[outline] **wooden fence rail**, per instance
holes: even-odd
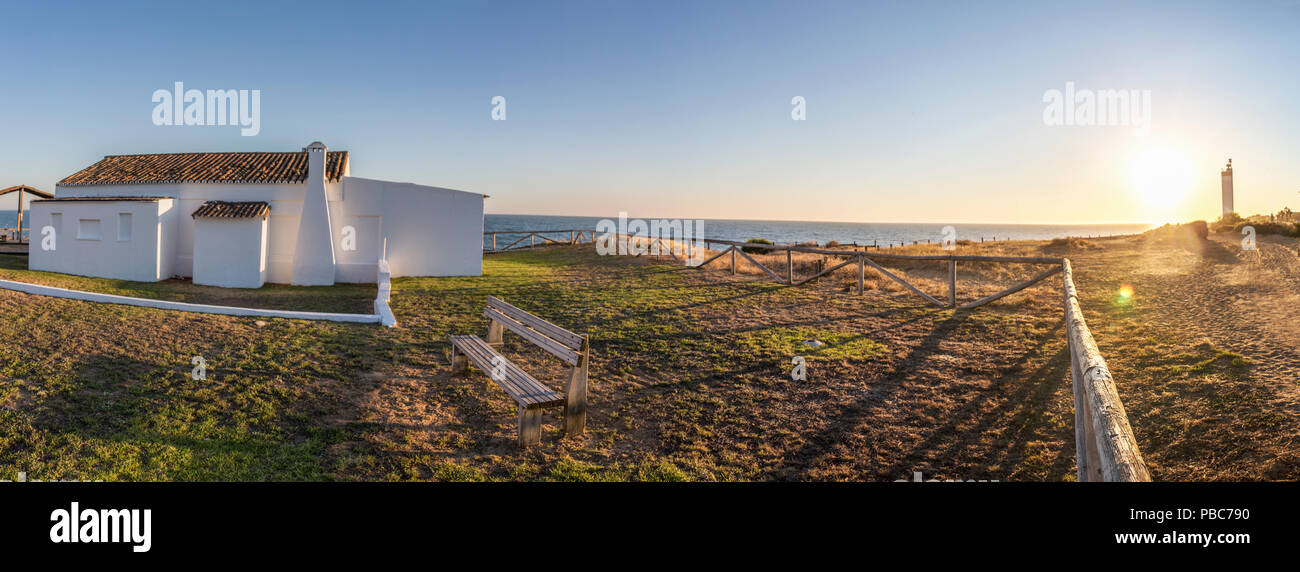
[[[512,231],[502,231],[484,232],[485,243],[490,236],[490,246],[485,244],[484,249],[485,254],[533,248],[543,246],[584,244],[595,241],[595,232],[591,230],[571,229],[564,230]],[[498,249],[498,235],[521,235],[517,239]],[[559,240],[545,235],[560,235]],[[526,240],[530,242],[526,245],[515,247]],[[542,244],[537,244],[539,239],[543,240]],[[562,236],[567,234],[567,240]]]
[[[1141,455],[1111,374],[1086,324],[1079,303],[1070,261],[1066,259],[1062,263],[1066,331],[1074,395],[1077,478],[1079,482],[1115,481],[1132,482],[1144,482],[1152,480]]]

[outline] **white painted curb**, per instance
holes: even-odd
[[[395,320],[387,305],[388,289],[387,274],[382,273],[384,280],[376,301],[376,309],[380,307],[380,299],[384,299],[383,308],[387,313],[386,319],[382,313],[368,314],[329,313],[275,310],[199,304],[149,299],[80,291],[4,280],[0,280],[0,288],[31,294],[103,303],[108,303],[191,312],[230,315],[361,323],[382,323],[388,326],[395,325]],[[382,267],[387,270],[387,264]]]

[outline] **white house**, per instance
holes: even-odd
[[[481,270],[484,195],[435,187],[351,177],[347,151],[330,151],[318,141],[298,152],[183,153],[109,156],[57,183],[54,198],[31,201],[29,269],[140,281],[156,281],[174,277],[192,277],[196,284],[256,288],[267,282],[306,285],[375,282],[379,258],[386,256],[392,276],[478,276]]]

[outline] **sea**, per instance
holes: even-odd
[[[0,228],[14,228],[17,220],[17,210],[10,210],[6,211],[0,210]],[[24,210],[24,228],[30,227],[29,210]],[[26,231],[22,234],[26,237],[31,233]]]
[[[1153,226],[1142,224],[1102,224],[1080,225],[1045,224],[956,224],[934,223],[869,223],[703,219],[704,237],[712,239],[743,241],[753,238],[764,238],[779,244],[815,241],[822,246],[832,240],[844,244],[875,244],[879,246],[943,241],[945,225],[954,227],[957,240],[987,241],[998,240],[1045,240],[1064,237],[1099,237],[1140,233]],[[505,246],[501,241],[510,239],[506,233],[543,230],[595,230],[600,217],[485,214],[484,231],[502,233],[498,237],[498,247]]]
[[[704,237],[715,239],[743,241],[753,238],[765,238],[776,243],[799,243],[814,241],[823,245],[832,240],[847,244],[894,244],[944,240],[943,227],[953,225],[957,240],[1043,240],[1062,237],[1095,237],[1141,233],[1152,225],[1132,224],[1070,225],[1036,224],[963,224],[925,223],[861,223],[703,219]],[[502,233],[498,238],[498,246],[507,237],[505,233],[541,230],[595,230],[601,217],[493,214],[485,214],[484,231]],[[0,227],[11,228],[16,224],[17,210],[0,211]]]

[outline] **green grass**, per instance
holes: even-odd
[[[784,357],[798,355],[808,358],[843,359],[872,359],[884,355],[888,350],[887,346],[855,332],[838,331],[804,326],[766,328],[747,332],[740,337],[740,344],[756,353]],[[816,348],[805,343],[812,340],[821,341],[824,345]]]

